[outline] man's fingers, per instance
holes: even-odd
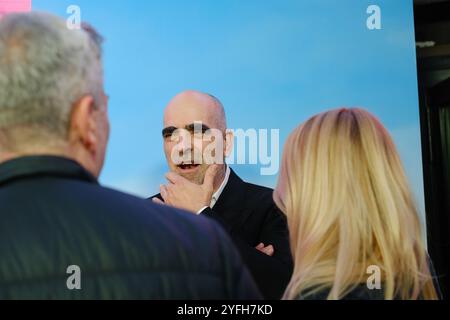
[[[168,194],[167,187],[163,185],[160,185],[160,192],[162,199],[163,197],[164,202],[167,202],[167,198]]]
[[[255,248],[265,254],[269,256],[273,256],[274,252],[274,247],[272,245],[264,246],[264,243],[259,243]]]
[[[164,202],[160,199],[156,197],[154,197],[153,199],[152,197],[152,202],[159,204],[165,205],[164,204],[166,203]]]
[[[183,177],[182,177],[177,174],[173,172],[167,172],[165,176],[168,181],[173,184],[179,183],[183,181]]]
[[[265,247],[262,251],[269,256],[272,256],[274,253],[274,249],[272,245],[268,245],[270,246]]]

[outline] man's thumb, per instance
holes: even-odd
[[[216,164],[214,164],[209,166],[205,174],[204,182],[203,185],[209,188],[213,188],[213,186],[214,180],[219,170],[219,166]]]

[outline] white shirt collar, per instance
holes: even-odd
[[[216,204],[228,181],[229,180],[230,172],[231,171],[228,165],[226,165],[226,171],[224,179],[222,183],[218,189],[213,195],[211,199],[210,206],[210,208],[213,208],[215,204]]]

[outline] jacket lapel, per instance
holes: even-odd
[[[237,176],[233,170],[231,169],[229,180],[218,200],[213,208],[212,207],[214,214],[217,214],[229,224],[232,231],[239,229],[245,222],[247,218],[251,213],[251,208],[248,208],[246,199],[247,187],[245,182]]]

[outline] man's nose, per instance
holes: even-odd
[[[176,146],[178,150],[177,150],[180,154],[184,154],[191,151],[192,149],[192,142],[191,135],[187,133],[183,133],[179,135],[179,140]]]

